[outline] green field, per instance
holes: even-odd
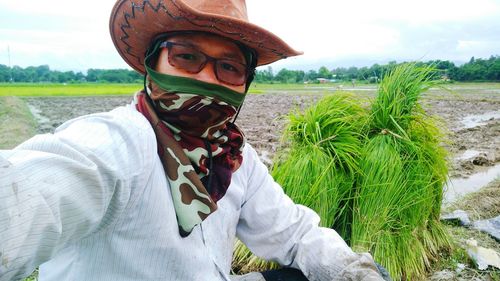
[[[143,87],[141,84],[117,84],[91,83],[69,84],[21,83],[16,83],[12,84],[6,83],[0,83],[0,96],[89,96],[112,95],[130,95]]]
[[[71,84],[30,83],[29,83],[0,83],[0,97],[5,96],[95,96],[118,95],[130,95],[142,88],[142,84],[83,83]],[[280,93],[309,93],[313,94],[343,90],[359,94],[374,94],[377,88],[377,84],[363,84],[359,83],[354,86],[349,82],[342,83],[315,84],[260,84],[256,83],[252,84],[249,90],[249,94]],[[494,94],[500,94],[500,83],[451,83],[444,86],[453,92],[459,94],[484,94],[489,95]],[[446,92],[441,89],[432,89],[429,96],[440,96]]]
[[[84,96],[119,95],[130,95],[143,87],[142,84],[122,84],[100,83],[57,84],[41,83],[16,83],[12,84],[8,83],[0,83],[0,96]],[[252,84],[248,92],[252,94],[258,94],[277,91],[277,92],[288,91],[309,91],[313,92],[329,90],[333,87],[337,87],[337,84]]]

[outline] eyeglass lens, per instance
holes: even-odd
[[[169,47],[168,59],[170,64],[175,67],[179,68],[191,73],[197,73],[201,71],[209,60],[213,61],[215,72],[217,79],[224,83],[240,86],[245,83],[247,76],[247,70],[245,65],[230,59],[221,59],[213,58],[207,55],[193,47],[179,44],[170,44]]]

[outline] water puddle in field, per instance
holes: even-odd
[[[485,121],[500,119],[500,112],[488,112],[483,114],[477,115],[471,115],[464,117],[461,121],[462,124],[464,129],[478,127],[476,126],[481,126],[486,124]]]
[[[500,176],[500,164],[496,164],[495,166],[491,167],[487,170],[482,172],[477,173],[467,178],[452,178],[448,181],[444,195],[443,202],[445,204],[451,203],[469,193],[475,192],[483,187]]]
[[[464,153],[456,158],[458,160],[467,160],[477,156],[484,152],[481,151],[473,150],[466,150]]]

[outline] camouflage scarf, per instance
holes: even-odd
[[[189,235],[194,227],[199,224],[217,209],[216,202],[224,196],[231,182],[232,173],[238,169],[242,162],[242,149],[244,145],[244,136],[237,126],[228,121],[235,115],[238,106],[243,100],[244,94],[233,92],[231,96],[239,95],[240,101],[229,100],[220,96],[220,92],[227,92],[227,88],[202,82],[192,79],[166,75],[147,69],[150,80],[147,94],[142,91],[136,94],[136,107],[150,122],[156,134],[158,145],[158,152],[171,188],[171,192],[180,232],[182,237]],[[223,88],[218,94],[211,91]]]

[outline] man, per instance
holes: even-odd
[[[229,280],[233,244],[236,236],[258,255],[299,271],[291,271],[294,277],[311,280],[382,280],[370,255],[353,253],[334,230],[318,227],[319,218],[312,210],[293,203],[273,180],[234,122],[252,79],[255,67],[298,54],[275,35],[248,22],[244,1],[176,0],[141,1],[119,0],[112,11],[110,25],[112,39],[120,54],[131,67],[145,75],[145,89],[135,95],[133,104],[105,113],[84,116],[65,123],[52,134],[37,136],[25,142],[13,150],[0,152],[0,280],[18,279],[29,274],[35,267],[40,266],[40,280]],[[266,280],[283,280],[290,271],[264,273]]]

